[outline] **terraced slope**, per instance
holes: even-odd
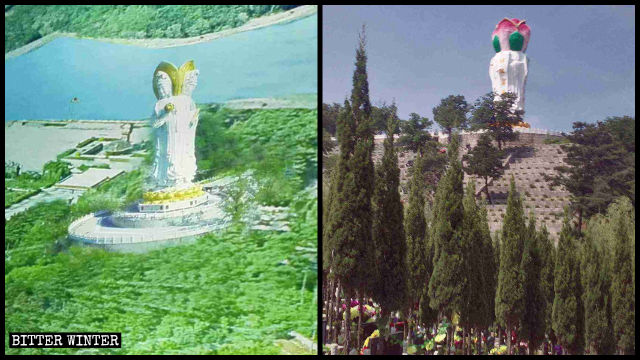
[[[558,144],[532,144],[528,145],[514,144],[506,150],[511,156],[505,167],[502,175],[490,182],[489,189],[493,203],[487,206],[489,225],[491,232],[501,229],[506,210],[506,204],[511,176],[513,176],[519,193],[525,198],[523,202],[526,216],[532,209],[535,215],[537,228],[544,223],[549,231],[552,238],[556,238],[562,227],[563,207],[569,204],[569,192],[564,189],[556,187],[552,190],[549,185],[544,179],[544,174],[550,175],[555,173],[554,167],[561,166],[564,162],[565,155]],[[479,181],[476,186],[479,192],[484,183]],[[465,173],[465,183],[469,177]]]
[[[554,167],[562,165],[566,156],[558,144],[545,144],[544,139],[549,138],[555,138],[555,135],[527,133],[520,135],[520,140],[507,144],[505,149],[508,155],[504,170],[500,177],[490,181],[489,188],[493,203],[487,206],[489,221],[489,226],[492,233],[502,228],[502,220],[505,215],[510,179],[514,175],[517,190],[524,196],[525,214],[529,216],[529,211],[533,210],[536,217],[537,226],[546,225],[551,237],[556,239],[562,227],[563,207],[569,204],[569,193],[564,189],[556,187],[552,190],[549,185],[544,179],[543,174],[551,174],[555,173]],[[408,151],[398,151],[401,183],[400,187],[401,197],[405,204],[408,199],[408,192],[409,170],[412,166],[415,153]],[[376,164],[380,161],[383,153],[383,146],[384,136],[376,136],[373,158]],[[478,134],[463,134],[461,145],[461,155],[467,151],[467,145],[474,146],[478,138]],[[484,181],[477,180],[476,187],[478,198],[486,196],[481,192]],[[466,173],[464,179],[465,185],[470,177]]]

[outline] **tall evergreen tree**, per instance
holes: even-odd
[[[530,351],[537,349],[544,338],[544,298],[541,281],[542,268],[541,249],[538,243],[538,238],[535,226],[535,216],[532,210],[530,215],[521,264],[521,270],[524,277],[523,283],[525,299],[525,303],[519,336],[528,341],[528,347]]]
[[[446,316],[451,320],[453,312],[459,310],[464,284],[462,251],[464,210],[463,205],[463,175],[460,162],[458,157],[457,137],[454,133],[452,144],[449,148],[449,164],[446,173],[437,186],[434,206],[433,233],[433,246],[434,253],[433,262],[434,270],[429,282],[429,298],[431,308],[438,311],[439,317]],[[451,339],[451,333],[447,339]]]
[[[490,319],[487,318],[487,313],[493,313],[493,307],[484,295],[494,296],[485,290],[492,286],[493,275],[485,276],[485,272],[492,267],[493,259],[493,253],[490,243],[490,236],[487,243],[488,225],[486,218],[486,212],[475,201],[475,182],[471,179],[467,186],[464,199],[463,242],[462,246],[464,269],[463,275],[465,279],[463,292],[461,300],[461,321],[464,326],[464,335],[466,335],[472,327],[476,329],[481,326],[488,325]],[[464,341],[466,347],[467,341]]]
[[[370,287],[368,282],[370,269],[374,268],[371,225],[372,219],[371,201],[374,179],[374,169],[371,157],[373,148],[373,131],[371,127],[371,111],[366,66],[365,36],[363,31],[360,35],[359,45],[356,51],[356,68],[353,75],[353,87],[350,102],[345,101],[345,105],[338,120],[337,128],[340,151],[340,157],[335,182],[335,195],[329,215],[326,232],[332,251],[331,268],[337,279],[343,288],[347,302],[357,294],[361,297]],[[351,346],[350,311],[347,312],[345,347],[347,354]]]
[[[524,297],[523,276],[520,265],[522,257],[525,236],[527,231],[525,223],[521,199],[515,188],[515,181],[512,176],[507,203],[506,213],[501,234],[501,255],[495,304],[496,310],[496,317],[499,323],[507,328],[507,343],[508,353],[511,354],[511,333],[522,318],[524,310]]]
[[[541,264],[540,282],[543,307],[544,331],[552,343],[555,342],[555,334],[553,333],[552,322],[552,312],[554,296],[555,296],[554,289],[555,255],[555,247],[549,237],[549,232],[543,222],[541,230],[537,233],[542,265]]]
[[[623,216],[624,212],[620,212],[616,218],[612,219],[614,224],[614,251],[613,274],[611,290],[612,300],[612,320],[617,338],[617,349],[619,354],[631,354],[635,353],[635,294],[633,268],[634,267],[632,255],[633,250],[628,222],[633,220],[633,214],[627,217]],[[618,202],[625,202],[625,200],[618,200]]]
[[[425,215],[424,171],[423,169],[424,161],[424,156],[417,156],[414,162],[410,186],[410,191],[407,210],[405,220],[405,231],[407,243],[407,261],[408,293],[411,307],[417,302],[419,305],[418,322],[423,324],[434,319],[433,312],[428,305],[428,294],[425,290],[428,286],[429,279],[432,271],[431,252],[428,246],[428,234],[429,230]]]
[[[554,289],[555,295],[553,305],[552,315],[553,329],[557,337],[559,344],[566,350],[572,353],[576,353],[579,348],[581,340],[582,334],[580,334],[580,303],[579,282],[580,282],[578,270],[579,265],[576,253],[577,248],[573,236],[568,209],[565,209],[564,221],[562,229],[559,236],[554,277]]]
[[[479,296],[482,298],[482,308],[478,324],[478,328],[483,329],[487,329],[495,323],[495,298],[497,283],[498,266],[496,262],[496,254],[489,227],[487,211],[484,201],[479,204],[480,210],[480,217],[481,223],[480,230],[483,238],[481,253],[482,268],[481,272],[483,285]]]
[[[581,253],[581,279],[584,291],[582,295],[583,297],[585,320],[585,342],[590,353],[601,354],[612,354],[615,346],[613,336],[613,330],[610,317],[611,299],[609,292],[610,286],[610,279],[607,270],[606,261],[603,256],[603,250],[596,245],[596,240],[588,233],[584,240]]]
[[[395,103],[388,118],[387,127],[387,135],[384,142],[384,152],[381,163],[376,169],[376,179],[373,200],[373,241],[375,252],[376,271],[373,277],[372,296],[386,312],[401,310],[406,290],[406,245],[403,224],[403,207],[400,200],[399,187],[399,172],[397,156],[393,144],[393,134],[398,125],[398,119],[396,115]]]

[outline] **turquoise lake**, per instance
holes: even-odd
[[[270,26],[203,43],[170,48],[153,49],[74,38],[59,38],[31,52],[5,61],[5,121],[31,119],[141,119],[149,117],[156,101],[152,88],[152,75],[160,61],[169,61],[178,66],[192,58],[200,72],[198,86],[192,96],[197,103],[222,102],[233,99],[282,96],[306,93],[317,93],[317,16],[313,15],[290,23]],[[73,97],[78,97],[79,103],[70,104]]]

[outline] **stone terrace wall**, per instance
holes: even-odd
[[[494,204],[487,205],[489,226],[492,233],[501,229],[506,209],[506,201],[509,188],[510,176],[514,176],[518,192],[524,196],[523,203],[527,217],[530,210],[534,210],[537,226],[545,224],[550,233],[551,237],[557,240],[557,236],[561,229],[563,207],[569,204],[569,193],[561,188],[551,189],[548,182],[544,181],[543,174],[551,175],[555,173],[554,167],[563,165],[566,156],[558,144],[544,144],[546,138],[560,138],[557,134],[541,131],[539,132],[524,132],[519,134],[519,139],[506,145],[505,150],[512,155],[501,176],[490,182],[489,188]],[[408,200],[408,191],[409,171],[415,157],[415,153],[402,150],[398,147],[398,160],[400,171],[400,186],[401,198],[405,204]],[[480,135],[476,133],[463,133],[461,144],[461,155],[467,152],[467,145],[474,147]],[[373,158],[376,165],[380,163],[383,153],[383,146],[384,136],[376,136]],[[484,185],[483,181],[477,180],[476,189],[479,190]],[[466,173],[464,179],[465,185],[470,178]],[[446,137],[440,136],[441,142],[447,143]],[[478,197],[485,197],[484,193],[480,193]]]

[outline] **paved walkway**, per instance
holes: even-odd
[[[45,188],[39,193],[5,209],[5,219],[8,220],[14,215],[22,212],[41,202],[48,202],[56,200],[63,200],[67,201],[71,200],[73,201],[85,191],[77,190],[61,189],[53,187]]]

